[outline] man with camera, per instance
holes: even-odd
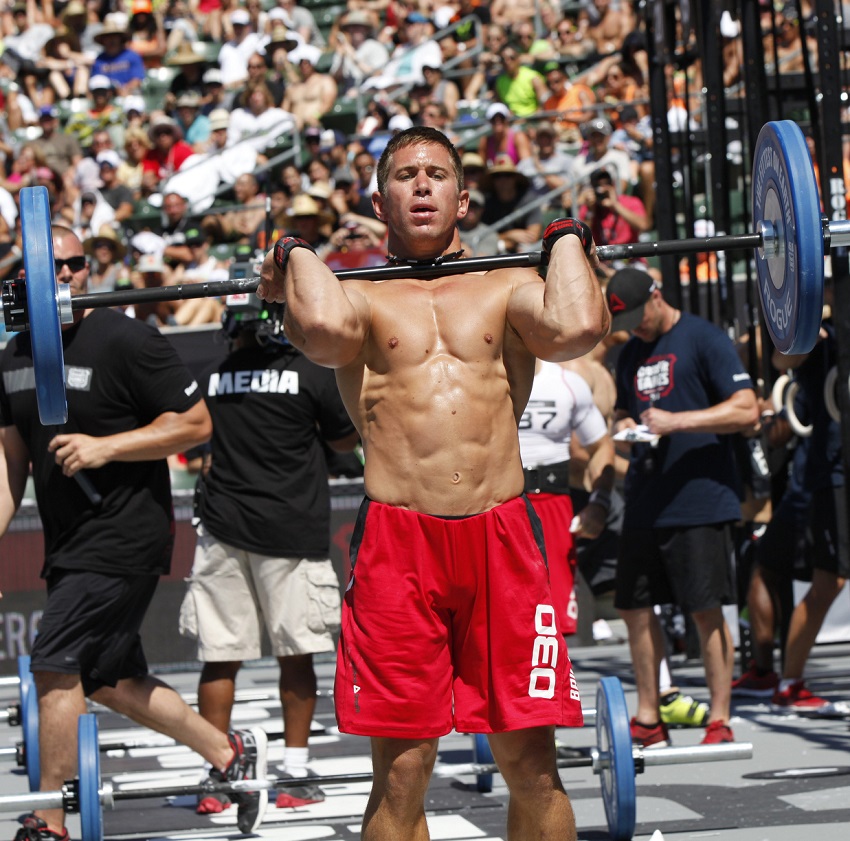
[[[590,176],[589,183],[579,194],[579,218],[590,226],[594,241],[598,245],[628,244],[637,241],[640,234],[650,229],[650,223],[642,200],[636,196],[625,195],[619,193],[610,172],[604,168],[593,170]],[[600,263],[600,267],[612,271],[620,268],[619,261],[614,264]]]

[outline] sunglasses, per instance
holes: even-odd
[[[74,273],[80,272],[87,267],[87,259],[83,256],[75,256],[65,259],[54,259],[55,272],[58,276],[64,266],[66,266]]]

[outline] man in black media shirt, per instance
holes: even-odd
[[[44,531],[47,602],[30,658],[39,704],[40,789],[55,792],[77,773],[77,718],[87,712],[86,696],[185,744],[209,761],[221,781],[265,777],[266,736],[260,728],[221,733],[186,705],[175,691],[149,674],[138,631],[161,575],[169,571],[174,532],[169,476],[165,456],[205,442],[211,434],[210,418],[196,383],[159,331],[110,309],[76,311],[73,324],[63,327],[69,422],[61,429],[42,426],[38,420],[30,333],[14,335],[0,359],[0,438],[5,469],[0,470],[0,535],[5,534],[22,499],[30,465]],[[52,228],[57,281],[70,284],[72,296],[86,293],[90,270],[79,238],[66,227]],[[67,841],[64,809],[38,809],[23,818],[16,840]],[[268,792],[239,793],[239,830],[252,833],[262,820]],[[85,493],[79,475],[85,475],[95,492]]]

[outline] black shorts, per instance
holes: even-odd
[[[159,576],[113,576],[87,571],[56,569],[49,574],[47,580],[47,601],[31,656],[31,668],[33,672],[42,671],[80,675],[85,694],[89,695],[103,686],[115,686],[120,679],[144,676],[149,671],[138,632],[157,586]]]
[[[733,546],[730,523],[721,523],[694,527],[624,530],[621,537],[617,567],[615,607],[625,610],[651,607],[657,604],[676,603],[686,614],[736,603],[733,573]]]
[[[813,569],[824,570],[845,578],[850,577],[850,540],[848,540],[848,528],[845,487],[837,487],[814,491],[806,537],[807,557]]]
[[[807,570],[807,523],[810,516],[810,501],[786,495],[775,509],[764,533],[756,544],[755,557],[757,564],[764,569],[788,579],[810,580],[811,576]]]

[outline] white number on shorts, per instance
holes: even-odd
[[[532,667],[528,693],[530,697],[550,698],[554,697],[556,685],[556,669],[558,657],[557,625],[554,609],[549,605],[538,605],[536,609],[535,622],[535,630],[537,634],[534,641],[532,657]]]

